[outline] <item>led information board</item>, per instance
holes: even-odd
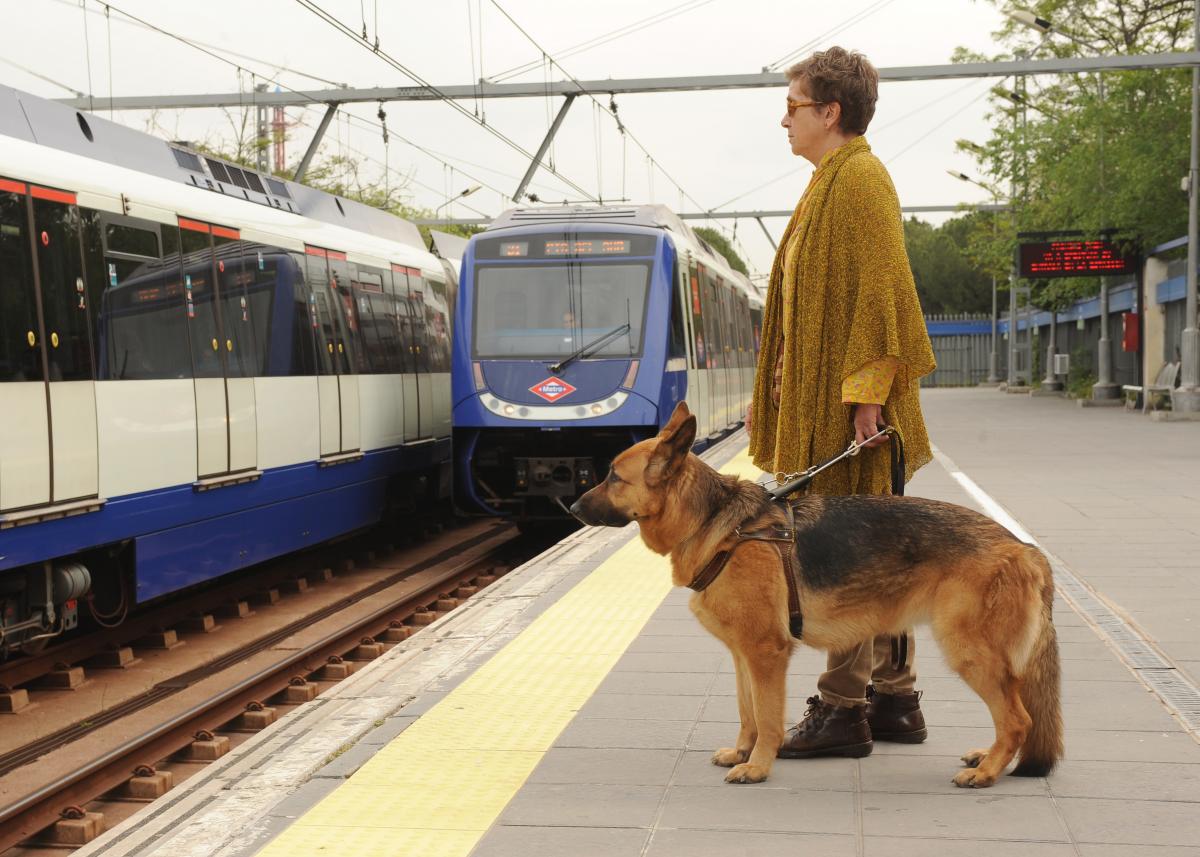
[[[1059,240],[1034,243],[1020,243],[1019,248],[1020,276],[1024,278],[1042,278],[1119,275],[1135,273],[1135,259],[1124,256],[1120,247],[1108,240]]]

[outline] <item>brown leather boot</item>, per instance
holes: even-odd
[[[871,753],[873,746],[871,731],[867,721],[865,706],[841,707],[826,703],[817,695],[807,699],[808,707],[802,720],[787,732],[777,755],[782,758],[803,758],[821,756],[865,757]]]
[[[927,738],[927,731],[919,703],[921,692],[913,692],[901,694],[891,694],[880,692],[869,686],[868,693],[867,718],[873,738],[882,741],[913,744],[921,743]]]

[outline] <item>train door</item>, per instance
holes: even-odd
[[[709,435],[722,431],[726,423],[725,415],[727,408],[727,387],[724,369],[724,346],[722,332],[720,303],[714,274],[702,267],[702,288],[705,329],[708,342],[706,363],[710,380],[710,418]]]
[[[180,217],[181,269],[192,356],[197,428],[197,471],[200,479],[253,470],[257,467],[257,413],[254,386],[257,348],[246,284],[242,245],[238,231]]]
[[[410,314],[412,341],[415,359],[419,408],[418,438],[423,439],[431,438],[434,433],[433,381],[431,375],[430,352],[430,333],[428,329],[426,309],[426,286],[421,270],[413,268],[407,268],[410,303]]]
[[[417,350],[413,328],[421,326],[420,318],[413,315],[413,303],[408,284],[408,267],[393,263],[391,267],[392,279],[392,293],[399,330],[401,355],[403,363],[402,387],[404,403],[403,437],[405,442],[415,442],[420,436],[420,412],[422,404],[419,391],[417,364]]]
[[[359,353],[363,345],[355,311],[346,254],[330,250],[327,255],[330,275],[330,288],[336,307],[335,313],[340,321],[342,336],[338,346],[341,443],[340,453],[358,451],[361,447],[361,424],[359,378],[356,370],[362,363]]]
[[[74,194],[0,179],[0,511],[95,497],[98,493],[98,463],[93,354],[86,285],[83,270],[79,215]]]
[[[704,437],[710,433],[710,383],[709,374],[706,370],[706,332],[704,328],[699,274],[700,268],[692,260],[689,265],[688,274],[689,301],[694,351],[694,368],[689,374],[689,391],[692,406],[697,415],[698,435]]]
[[[322,457],[352,452],[358,448],[359,428],[357,377],[352,374],[352,358],[343,319],[332,262],[346,263],[344,254],[306,246],[307,274],[310,291],[310,305],[317,342],[318,397],[319,403],[319,452]]]
[[[427,282],[427,291],[425,295],[425,312],[428,354],[433,395],[433,418],[430,434],[435,437],[448,437],[451,433],[450,368],[451,359],[450,330],[452,308],[450,295],[445,282],[431,277]]]

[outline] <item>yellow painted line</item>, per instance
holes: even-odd
[[[619,549],[467,679],[372,758],[344,784],[327,796],[260,852],[261,857],[345,854],[367,857],[409,855],[466,856],[501,813],[566,726],[594,692],[672,588],[667,558],[651,554],[637,537]],[[734,457],[721,471],[753,479],[759,474],[744,452]]]

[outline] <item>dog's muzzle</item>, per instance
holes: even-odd
[[[588,493],[571,505],[569,510],[574,517],[582,523],[588,526],[624,527],[633,520],[619,512],[610,506],[606,505],[599,509],[593,508],[595,504],[588,502]]]

